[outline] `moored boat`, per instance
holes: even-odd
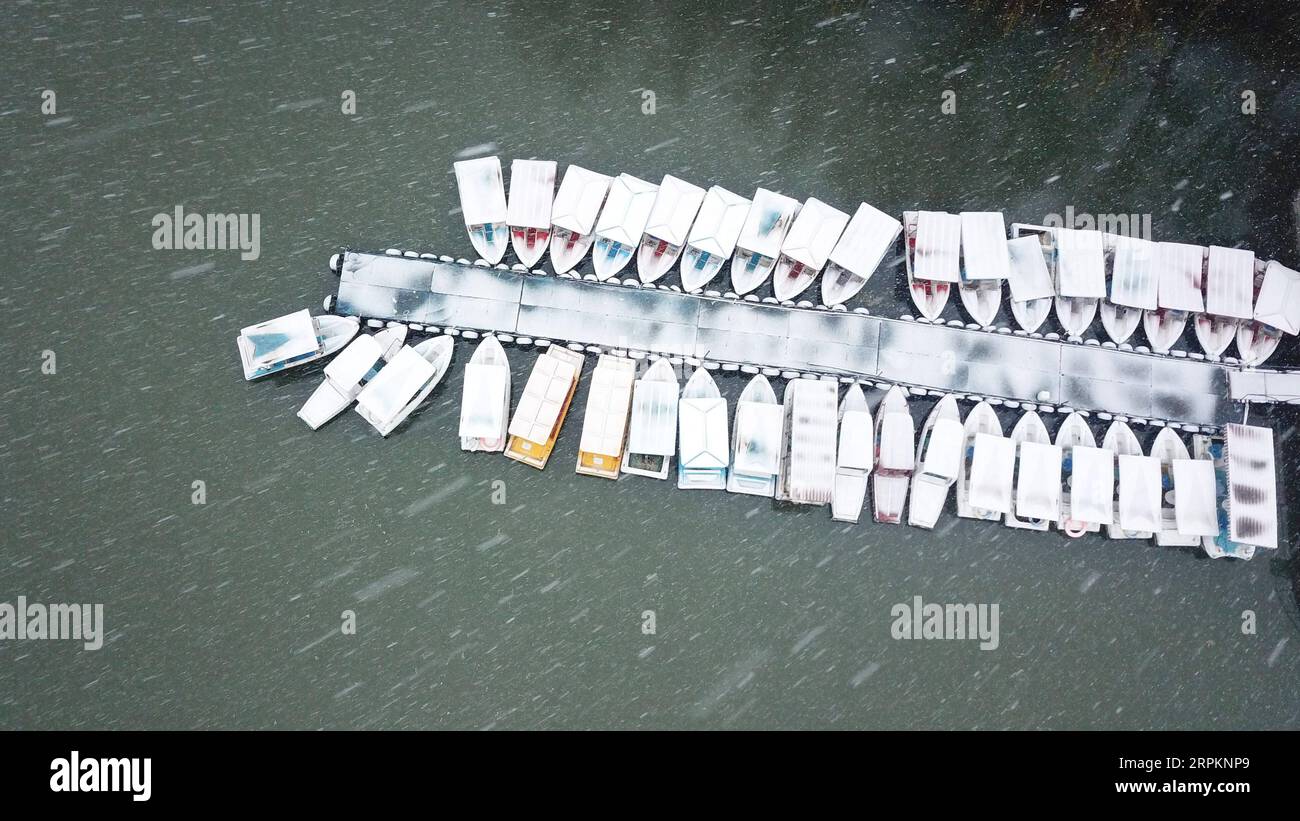
[[[783,405],[785,434],[783,438],[775,499],[798,504],[823,505],[830,503],[834,488],[838,414],[838,382],[825,380],[793,379],[787,383]]]
[[[726,399],[722,397],[714,380],[707,370],[701,367],[696,369],[683,388],[678,409],[679,428],[678,487],[684,489],[725,489],[729,459],[728,409]]]
[[[501,452],[506,445],[511,387],[511,376],[509,363],[505,350],[495,336],[487,335],[479,344],[465,368],[462,401],[458,431],[463,451]]]
[[[529,160],[517,160],[512,161],[507,209],[507,225],[510,231],[512,248],[520,263],[531,270],[543,256],[550,243],[557,164],[553,161]]]
[[[1120,525],[1120,511],[1124,506],[1124,501],[1121,496],[1120,460],[1126,456],[1144,457],[1140,441],[1126,422],[1116,419],[1109,426],[1103,438],[1102,447],[1114,454],[1116,460],[1113,504],[1115,512],[1113,522],[1107,526],[1107,534],[1110,539],[1148,539],[1152,537],[1151,530],[1143,531],[1127,530]]]
[[[1055,443],[1061,454],[1062,493],[1060,506],[1062,515],[1056,522],[1058,528],[1072,537],[1078,537],[1088,532],[1097,532],[1110,516],[1098,514],[1096,508],[1103,507],[1109,512],[1113,495],[1114,457],[1109,457],[1110,463],[1102,469],[1101,462],[1106,458],[1097,453],[1095,437],[1085,419],[1079,413],[1070,413],[1057,431]],[[1075,507],[1080,508],[1081,513],[1076,516]]]
[[[1203,292],[1205,311],[1197,314],[1194,320],[1194,328],[1197,339],[1207,357],[1216,360],[1221,357],[1236,336],[1239,322],[1253,318],[1253,287],[1256,260],[1253,251],[1211,245],[1207,253]]]
[[[775,265],[785,238],[800,208],[797,200],[759,187],[756,192],[737,241],[731,267],[732,290],[741,296],[755,290],[767,280]]]
[[[667,174],[660,183],[637,253],[638,278],[644,283],[652,283],[663,277],[672,267],[681,253],[705,196],[704,189]]]
[[[600,356],[591,376],[576,468],[576,473],[617,480],[624,454],[636,367],[636,360],[606,354]]]
[[[947,303],[952,286],[960,281],[960,216],[952,214],[926,211],[904,211],[903,226],[905,249],[905,266],[911,298],[923,317],[930,321],[937,321]]]
[[[656,359],[642,377],[634,382],[626,456],[621,467],[622,472],[659,479],[667,479],[672,454],[676,451],[678,419],[679,388],[677,378],[667,359]]]
[[[1054,235],[1051,228],[1013,223],[1011,229],[1013,238],[1007,242],[1011,265],[1008,280],[1011,313],[1018,324],[1025,333],[1036,333],[1052,310],[1055,293],[1055,287],[1052,270],[1055,264]]]
[[[510,422],[505,456],[540,470],[545,468],[557,439],[579,381],[584,358],[581,354],[551,344],[537,359]]]
[[[1145,239],[1120,235],[1105,234],[1104,239],[1107,267],[1108,298],[1101,301],[1100,312],[1103,326],[1111,341],[1117,344],[1126,344],[1142,321],[1144,311],[1157,309],[1158,278],[1155,263],[1155,243]]]
[[[360,330],[360,322],[357,318],[331,315],[312,316],[307,309],[299,311],[242,329],[236,340],[245,379],[250,381],[331,355],[342,349]]]
[[[952,488],[958,477],[962,454],[964,432],[956,399],[950,393],[939,400],[929,414],[923,426],[916,450],[915,469],[911,477],[908,516],[909,525],[930,529],[934,527]]]
[[[832,306],[844,304],[864,287],[902,232],[902,222],[862,202],[830,254],[822,280],[821,288],[823,305]]]
[[[1084,336],[1096,315],[1098,300],[1106,296],[1104,247],[1101,232],[1091,230],[1056,228],[1054,234],[1056,253],[1057,296],[1055,305],[1058,321],[1069,337],[1077,340]]]
[[[325,379],[296,414],[315,431],[343,411],[354,401],[364,385],[402,348],[407,332],[406,325],[396,325],[379,331],[373,335],[367,334],[358,336],[324,368]]]
[[[732,445],[733,449],[727,484],[728,492],[772,497],[775,493],[784,429],[784,413],[768,380],[763,375],[755,375],[746,386],[738,400],[733,427]]]
[[[1004,523],[1009,527],[1045,531],[1059,513],[1060,477],[1060,452],[1052,445],[1047,429],[1035,411],[1026,411],[1013,427],[1010,438],[1016,446],[1014,473],[1015,477],[1015,498],[1011,510],[1005,514]]]
[[[594,242],[594,234],[597,218],[605,201],[611,182],[610,177],[575,165],[569,165],[553,199],[550,247],[550,255],[552,266],[557,274],[566,273],[579,264]]]
[[[597,279],[604,281],[617,274],[628,264],[639,247],[658,193],[658,187],[624,172],[612,181],[595,230],[595,244],[593,252],[593,264]]]
[[[1203,271],[1206,251],[1202,246],[1168,242],[1158,242],[1155,255],[1158,279],[1157,310],[1146,312],[1143,321],[1144,329],[1152,349],[1159,353],[1168,353],[1182,336],[1189,315],[1204,309],[1202,290]]]
[[[915,426],[903,387],[896,385],[888,390],[875,413],[875,467],[872,474],[873,515],[876,522],[901,524],[903,510],[906,503],[911,476],[915,466]]]
[[[441,380],[450,366],[454,344],[452,337],[440,336],[421,342],[414,346],[404,346],[357,395],[356,411],[385,437],[401,424],[432,391]]]
[[[985,401],[981,401],[972,408],[963,424],[963,436],[956,492],[957,513],[959,517],[987,520],[998,520],[1000,511],[977,507],[971,504],[972,471],[977,437],[981,434],[1001,438],[1003,434],[1001,423],[992,407]],[[1011,478],[1008,472],[1006,486],[1009,494]],[[1010,462],[1014,463],[1014,446],[1012,446]],[[995,454],[991,450],[988,455],[991,459]]]
[[[500,158],[493,156],[455,162],[454,166],[464,223],[475,249],[484,260],[491,264],[500,262],[508,245],[507,208]]]
[[[964,307],[978,325],[986,328],[994,326],[1001,305],[1002,295],[1002,282],[1010,277],[1010,260],[1004,219],[1001,212],[960,212],[961,264],[958,292]]]
[[[751,206],[751,201],[718,186],[712,186],[706,194],[690,230],[680,267],[680,274],[683,290],[690,292],[703,288],[715,278],[724,263],[731,257]]]
[[[1214,506],[1217,529],[1217,534],[1202,536],[1202,547],[1210,558],[1233,558],[1249,560],[1254,556],[1256,549],[1254,545],[1244,544],[1233,541],[1230,536],[1229,506],[1226,502]],[[1227,499],[1229,491],[1228,466],[1223,437],[1195,433],[1192,437],[1192,454],[1194,459],[1208,460],[1213,465],[1215,482],[1216,498]]]
[[[1243,363],[1249,366],[1259,366],[1275,351],[1283,334],[1294,335],[1300,333],[1300,272],[1289,269],[1274,261],[1265,263],[1257,260],[1254,287],[1255,304],[1252,320],[1241,322],[1237,334],[1237,347]]]
[[[815,198],[809,198],[800,209],[783,241],[773,276],[773,293],[777,300],[784,301],[792,300],[808,288],[821,272],[849,221],[848,215]]]
[[[837,444],[836,470],[831,502],[832,520],[855,523],[859,520],[866,495],[868,478],[874,466],[873,419],[862,388],[856,383],[850,385],[839,407],[839,432]]]
[[[1200,544],[1200,536],[1180,533],[1177,519],[1179,487],[1177,481],[1180,475],[1174,470],[1177,463],[1191,460],[1190,454],[1183,440],[1172,428],[1165,427],[1160,430],[1151,447],[1150,455],[1159,461],[1161,480],[1161,520],[1159,529],[1155,533],[1156,544],[1163,546],[1195,546]]]

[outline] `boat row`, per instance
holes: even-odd
[[[1110,346],[1172,354],[1189,321],[1206,358],[1220,359],[1235,340],[1241,362],[1258,366],[1272,354],[1284,334],[1300,335],[1300,273],[1245,249],[1163,242],[1100,231],[1013,223],[1009,233],[1001,212],[905,211],[901,221],[864,202],[851,215],[813,197],[803,202],[761,187],[748,199],[715,185],[706,190],[669,174],[656,185],[628,174],[610,176],[570,164],[557,188],[557,163],[543,160],[513,160],[508,197],[500,159],[494,156],[455,162],[462,214],[473,245],[484,261],[498,265],[510,246],[523,267],[532,269],[548,250],[556,274],[570,272],[591,252],[595,280],[616,277],[635,257],[639,280],[649,285],[665,277],[678,262],[682,289],[691,293],[709,287],[730,259],[730,292],[743,297],[770,282],[776,302],[793,302],[820,277],[823,305],[843,305],[859,293],[901,236],[909,291],[924,321],[940,322],[953,288],[974,326],[992,328],[997,321],[1005,293],[1019,333],[1038,336],[1052,309],[1066,337],[1082,341],[1099,313]],[[1140,325],[1148,345],[1133,344]]]

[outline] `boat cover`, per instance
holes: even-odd
[[[595,229],[596,236],[632,248],[638,245],[645,230],[658,193],[658,186],[627,174],[620,174],[610,185],[607,198]]]
[[[1158,274],[1156,266],[1156,244],[1148,240],[1120,235],[1114,235],[1110,237],[1114,245],[1114,259],[1111,283],[1110,301],[1114,304],[1153,311],[1158,308]]]
[[[520,228],[549,229],[552,223],[552,208],[555,196],[556,163],[552,161],[515,159],[511,166],[509,197],[506,221],[510,226]]]
[[[1178,532],[1185,536],[1217,536],[1219,532],[1217,520],[1216,488],[1213,461],[1208,459],[1176,459],[1171,462],[1175,491],[1175,515]]]
[[[1229,423],[1225,428],[1225,448],[1227,457],[1229,533],[1231,541],[1267,548],[1278,548],[1277,487],[1273,435],[1271,428]]]
[[[937,281],[960,282],[959,272],[962,222],[959,215],[942,212],[920,211],[918,216],[914,249],[913,278]]]
[[[611,181],[608,176],[574,165],[569,165],[553,201],[552,224],[556,227],[581,235],[587,235],[593,232],[599,212],[609,190]]]
[[[1124,530],[1132,532],[1159,532],[1162,527],[1161,502],[1162,490],[1161,469],[1159,457],[1121,454],[1117,456],[1119,472],[1119,500],[1118,523]]]
[[[725,258],[731,256],[751,206],[751,201],[718,186],[713,186],[707,192],[700,207],[698,215],[690,229],[688,244],[710,255]]]
[[[674,377],[668,381],[651,377],[666,370],[669,377],[673,377],[672,371],[666,360],[657,360],[642,378],[637,380],[634,385],[628,449],[632,453],[670,457],[676,450],[678,396],[679,387]]]
[[[1060,513],[1062,451],[1059,446],[1026,441],[1020,443],[1019,456],[1020,467],[1016,495],[1016,516],[1023,519],[1039,519],[1053,521],[1059,519]]]
[[[645,235],[679,247],[684,245],[705,196],[704,189],[667,174],[659,186],[645,229]]]
[[[509,434],[537,444],[545,444],[549,439],[578,373],[578,366],[558,355],[559,351],[549,350],[539,356],[527,382],[508,429]]]
[[[494,156],[454,162],[463,219],[467,227],[486,224],[505,223],[507,219],[507,207],[500,158]]]
[[[1245,249],[1228,248],[1210,245],[1206,278],[1206,312],[1215,315],[1243,319],[1251,319],[1255,269],[1255,256],[1253,252]]]
[[[759,187],[756,192],[736,244],[738,248],[774,259],[779,255],[783,241],[799,209],[799,201]]]
[[[1007,241],[1010,264],[1008,278],[1012,299],[1021,302],[1055,296],[1055,287],[1049,271],[1041,242],[1036,235],[1027,235]]]
[[[902,230],[901,222],[866,203],[862,203],[848,224],[829,256],[828,260],[864,282],[870,278],[891,247],[895,244]]]
[[[782,255],[811,269],[815,272],[823,267],[849,221],[849,215],[815,198],[809,198],[800,209],[781,246]]]
[[[636,362],[627,358],[602,355],[593,369],[579,448],[583,452],[617,459],[622,453],[628,421]]]
[[[1057,250],[1058,294],[1067,297],[1097,298],[1106,297],[1104,248],[1102,234],[1096,231],[1076,229],[1059,228],[1054,231]]]
[[[788,472],[786,479],[786,495],[791,501],[810,504],[825,504],[830,502],[835,480],[838,413],[837,405],[838,382],[800,379],[791,381],[787,387],[791,409],[790,450]]]
[[[1010,278],[1010,258],[1004,217],[1001,212],[961,212],[960,232],[963,260],[962,275],[965,280],[1001,280]]]
[[[970,506],[980,510],[1001,513],[1011,513],[1012,489],[1015,465],[1016,443],[1008,438],[985,433],[976,434],[970,472],[968,501]]]
[[[1111,450],[1082,445],[1075,445],[1070,449],[1072,467],[1071,472],[1070,517],[1074,521],[1099,525],[1109,525],[1113,522],[1114,508],[1115,455]]]
[[[1204,260],[1204,247],[1180,243],[1160,242],[1157,246],[1156,258],[1159,278],[1158,303],[1161,308],[1196,312],[1204,310],[1202,291],[1202,275]]]
[[[1258,321],[1292,335],[1300,334],[1300,272],[1289,269],[1274,261],[1270,261],[1266,266],[1264,278],[1257,296],[1254,317]]]

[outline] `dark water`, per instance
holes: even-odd
[[[808,3],[790,11],[738,5],[432,4],[393,1],[364,12],[283,4],[171,4],[165,9],[59,3],[6,4],[0,214],[7,245],[3,277],[0,601],[103,602],[108,638],[94,653],[68,642],[0,642],[0,727],[898,727],[1295,727],[1300,724],[1300,636],[1290,549],[1240,564],[1141,543],[1023,533],[945,516],[937,530],[831,523],[826,510],[779,509],[757,498],[680,490],[635,476],[613,483],[573,475],[580,404],[546,472],[458,449],[455,432],[466,346],[451,377],[399,433],[383,441],[352,412],[313,435],[293,414],[320,379],[319,365],[251,385],[241,379],[233,340],[240,327],[320,302],[333,286],[324,262],[338,244],[468,255],[450,164],[464,155],[537,156],[655,180],[665,173],[746,193],[759,185],[836,204],[1002,211],[1035,222],[1052,212],[1152,213],[1157,238],[1245,246],[1295,267],[1300,92],[1292,21],[1255,15],[1251,32],[1230,20],[1159,20],[1136,32],[1067,9],[1018,20],[960,3]],[[153,251],[151,218],[180,204],[192,211],[260,214],[261,258],[242,262],[237,251]],[[890,608],[919,594],[927,601],[999,604],[1000,646],[892,640]],[[1284,486],[1297,470],[1295,414],[1253,411],[1276,426]],[[864,303],[892,314],[902,313],[897,265],[873,279]],[[517,395],[533,356],[512,348]],[[342,611],[357,613],[357,635],[340,634]],[[42,90],[56,91],[57,113],[41,114]],[[1284,506],[1283,535],[1293,543],[1297,516]],[[1242,114],[1242,90],[1256,92],[1258,113]],[[343,91],[356,92],[356,115],[340,113]],[[191,504],[193,481],[206,482],[207,504]],[[941,114],[943,91],[956,91],[956,114]],[[57,353],[57,374],[41,373],[44,350]],[[642,611],[655,610],[656,634],[642,634]],[[1256,634],[1241,631],[1244,610],[1257,614]],[[493,481],[505,482],[506,504],[492,504]]]

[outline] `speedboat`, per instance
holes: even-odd
[[[731,268],[732,289],[737,295],[744,295],[759,288],[768,278],[774,268],[785,238],[800,208],[797,200],[759,187],[756,192],[744,224],[737,240]]]
[[[394,325],[372,335],[366,334],[358,336],[324,368],[325,380],[296,414],[315,431],[344,410],[354,401],[364,385],[402,348],[408,330],[405,325]]]
[[[574,165],[569,165],[557,191],[552,206],[550,253],[552,266],[557,274],[567,273],[581,261],[593,244],[596,221],[612,182],[608,176]]]
[[[1002,298],[1002,282],[1010,277],[1010,259],[1004,218],[1001,212],[963,212],[959,215],[961,222],[961,265],[958,292],[964,307],[978,325],[985,328],[992,327],[996,321]]]
[[[902,231],[902,222],[862,202],[830,254],[822,280],[821,288],[823,304],[829,306],[843,305],[864,287],[889,250],[893,247]]]
[[[1121,497],[1122,482],[1121,477],[1120,460],[1126,456],[1144,457],[1140,442],[1128,424],[1116,419],[1109,426],[1103,438],[1102,448],[1116,455],[1116,467],[1113,504],[1115,511],[1115,521],[1107,526],[1107,536],[1112,539],[1150,539],[1153,532],[1126,530],[1120,524],[1119,510],[1124,507],[1124,501]]]
[[[1101,301],[1100,312],[1103,326],[1110,340],[1118,345],[1126,343],[1141,323],[1145,310],[1157,310],[1158,279],[1155,264],[1155,243],[1144,239],[1120,235],[1104,234],[1104,241],[1107,264],[1108,298]]]
[[[1013,427],[1010,438],[1016,446],[1015,474],[1015,500],[1012,511],[1005,513],[1004,522],[1008,527],[1041,531],[1046,531],[1059,514],[1060,480],[1060,452],[1051,443],[1047,429],[1035,411],[1026,411]]]
[[[357,396],[356,411],[385,437],[404,421],[419,404],[426,398],[447,372],[453,354],[453,338],[446,336],[439,336],[411,346],[404,346],[378,374],[365,385]]]
[[[1194,321],[1195,334],[1205,354],[1214,361],[1220,358],[1235,338],[1240,321],[1252,319],[1253,289],[1256,261],[1253,251],[1211,245],[1208,250],[1204,286],[1205,312],[1197,314]]]
[[[1255,306],[1252,320],[1241,323],[1237,333],[1237,347],[1243,363],[1251,367],[1261,365],[1276,349],[1283,333],[1293,335],[1300,333],[1300,272],[1289,269],[1274,261],[1267,262],[1257,261],[1254,284]]]
[[[636,367],[636,360],[606,354],[600,356],[592,374],[580,441],[576,473],[617,480],[625,447]]]
[[[1055,242],[1053,230],[1047,227],[1012,223],[1011,230],[1013,238],[1007,242],[1011,262],[1010,275],[1008,279],[1011,313],[1024,333],[1035,333],[1051,312],[1055,294],[1055,286],[1052,271],[1055,265]]]
[[[667,174],[661,181],[638,249],[637,260],[638,275],[643,283],[652,283],[663,277],[675,264],[685,245],[692,225],[705,197],[704,189]]]
[[[546,466],[569,408],[581,375],[584,359],[582,354],[551,344],[538,356],[507,430],[509,437],[504,454],[508,458],[541,470]]]
[[[508,245],[507,208],[500,158],[494,156],[454,162],[463,219],[472,243],[482,259],[494,265],[500,262]]]
[[[716,185],[708,190],[690,231],[680,266],[682,288],[689,293],[703,288],[715,278],[725,261],[731,257],[751,206],[751,201]]]
[[[773,294],[782,302],[792,300],[808,288],[820,273],[849,221],[848,215],[814,198],[809,198],[800,210],[783,242],[773,276]]]
[[[612,182],[595,230],[595,247],[593,251],[593,263],[597,279],[605,281],[617,274],[628,264],[639,247],[658,193],[659,187],[623,172]]]
[[[1113,481],[1114,471],[1113,456],[1109,457],[1109,462],[1101,473],[1094,434],[1083,417],[1076,412],[1068,415],[1057,432],[1055,442],[1061,453],[1062,490],[1060,507],[1062,516],[1056,521],[1058,528],[1070,536],[1076,538],[1088,532],[1097,532],[1103,522],[1097,519],[1110,519],[1109,514],[1098,515],[1095,509],[1099,503],[1109,511],[1113,497]],[[1085,509],[1083,515],[1075,515],[1073,509],[1076,486],[1080,496],[1078,507]],[[1082,466],[1082,471],[1076,471],[1076,451]]]
[[[906,270],[911,298],[924,318],[932,322],[937,321],[947,303],[952,285],[959,282],[961,220],[958,215],[925,211],[904,211],[903,218]]]
[[[959,517],[986,520],[997,520],[1004,511],[990,510],[973,506],[970,501],[972,481],[972,471],[977,437],[981,434],[1001,438],[1003,435],[1000,421],[991,406],[985,401],[980,401],[969,413],[963,425],[963,442],[956,491],[957,513]],[[1006,484],[1009,496],[1011,485],[1011,477],[1008,471]],[[1014,444],[1011,448],[1011,463],[1014,463]]]
[[[856,382],[849,387],[839,409],[839,430],[835,476],[831,502],[832,520],[856,523],[859,519],[866,495],[868,479],[874,464],[873,419],[862,388]]]
[[[507,210],[507,221],[513,250],[520,263],[531,270],[545,253],[550,241],[557,166],[554,161],[516,159],[512,162]]]
[[[1203,271],[1206,249],[1201,246],[1167,242],[1159,242],[1156,251],[1156,266],[1159,278],[1157,311],[1147,311],[1143,321],[1145,332],[1152,349],[1159,353],[1168,353],[1182,336],[1189,315],[1204,310],[1202,290]]]
[[[658,359],[653,362],[642,377],[634,382],[626,458],[621,467],[622,472],[659,479],[667,479],[672,454],[676,451],[678,420],[679,387],[676,375],[667,359]]]
[[[1062,228],[1055,228],[1057,286],[1056,311],[1058,320],[1069,337],[1079,340],[1086,333],[1096,315],[1098,300],[1106,296],[1105,259],[1102,235],[1099,231]]]
[[[705,368],[697,368],[683,389],[678,408],[679,430],[678,487],[682,489],[725,489],[729,459],[728,402],[722,397],[714,380]]]
[[[331,355],[342,349],[360,330],[360,321],[356,318],[331,315],[311,316],[307,309],[299,311],[242,329],[236,341],[245,379],[250,381]]]
[[[761,374],[752,378],[739,397],[733,426],[731,466],[728,473],[727,488],[728,492],[773,497],[775,493],[784,438],[784,412],[768,380]]]
[[[876,522],[901,524],[903,510],[907,499],[911,475],[915,467],[915,428],[903,387],[896,385],[889,389],[875,413],[875,468],[873,472],[873,515]]]
[[[480,342],[466,367],[458,432],[463,451],[501,452],[506,445],[511,387],[510,365],[504,349],[495,336],[489,334]]]
[[[823,505],[830,503],[834,488],[838,415],[838,382],[829,380],[793,379],[787,383],[783,406],[785,432],[779,466],[776,499],[798,504]]]
[[[932,529],[941,513],[950,491],[957,479],[962,458],[963,430],[956,398],[951,395],[944,395],[931,411],[923,427],[916,451],[916,469],[911,478],[911,491],[908,509],[910,525]]]

